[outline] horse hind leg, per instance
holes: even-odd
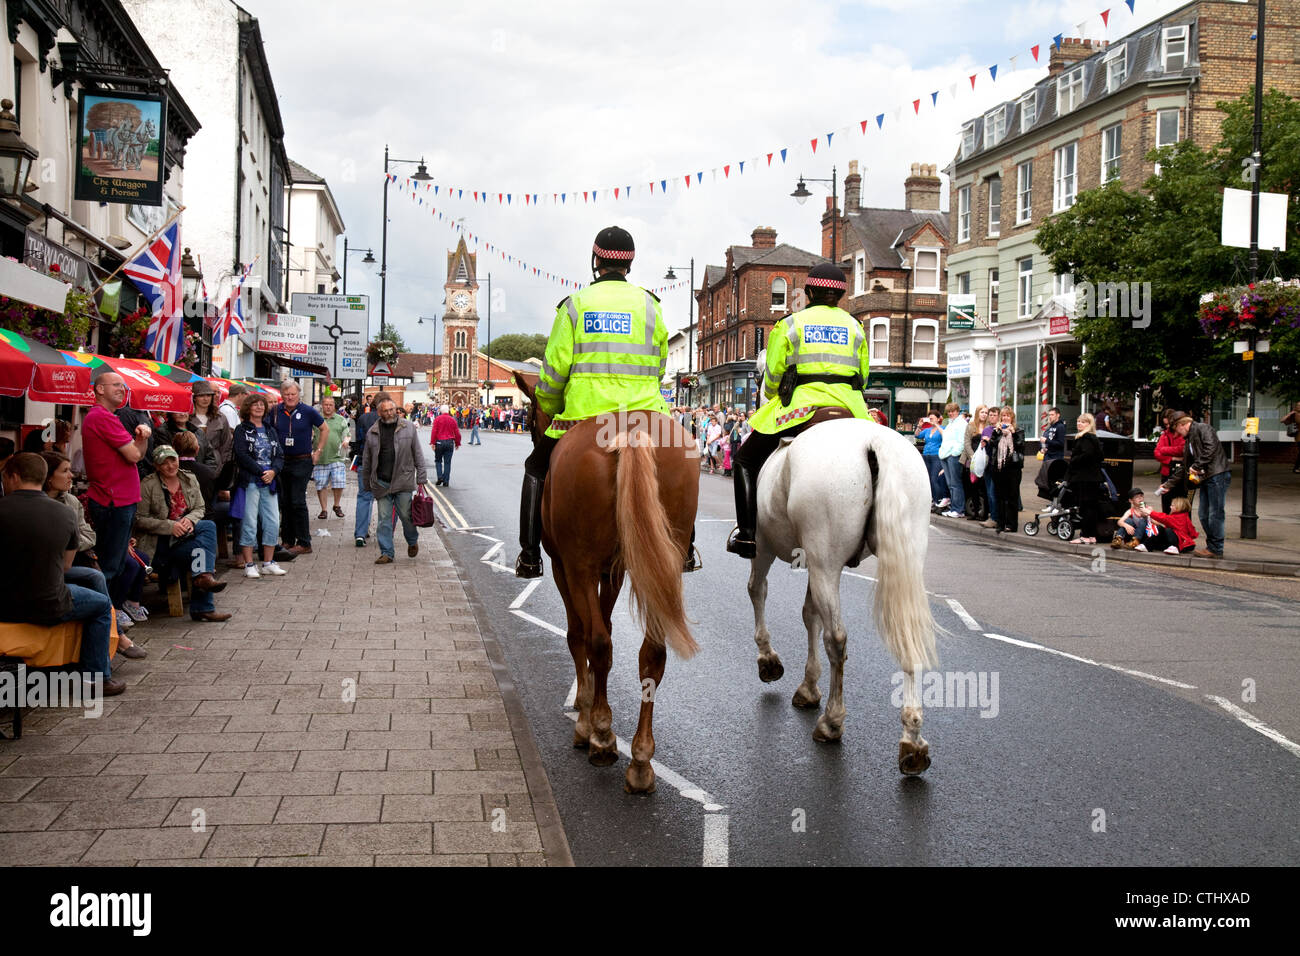
[[[593,685],[591,673],[588,666],[587,641],[588,628],[569,592],[561,559],[552,557],[552,573],[564,603],[567,621],[567,641],[575,668],[575,696],[574,705],[578,713],[573,735],[573,748],[584,749],[588,747],[591,728],[591,710],[593,695]]]
[[[838,741],[841,737],[845,715],[843,699],[843,673],[846,656],[847,635],[840,614],[838,571],[815,567],[809,568],[809,592],[815,602],[821,620],[823,641],[831,667],[831,678],[829,692],[825,708],[818,720],[813,735],[815,740],[822,742]]]
[[[928,743],[920,734],[923,718],[923,713],[917,689],[916,671],[904,672],[904,705],[901,712],[903,731],[899,746],[899,771],[906,775],[920,775],[931,765]]]
[[[617,737],[612,730],[612,712],[607,699],[607,681],[612,662],[612,640],[609,628],[605,624],[595,579],[582,589],[579,599],[587,598],[586,620],[589,624],[587,650],[592,681],[591,732],[589,738],[588,759],[595,766],[608,766],[617,761]]]
[[[656,748],[653,733],[653,712],[656,695],[661,686],[666,663],[666,648],[649,640],[644,640],[639,655],[639,673],[641,680],[641,701],[637,729],[631,745],[631,762],[626,773],[625,790],[630,793],[652,793],[655,788],[655,775],[651,762]]]
[[[810,578],[802,611],[803,622],[807,632],[808,650],[803,681],[796,690],[792,699],[792,706],[803,709],[813,709],[820,705],[821,695],[818,685],[821,672],[821,665],[817,643],[820,626]]]
[[[758,650],[757,664],[760,680],[766,683],[779,681],[785,672],[779,657],[771,648],[770,637],[765,621],[765,602],[767,594],[767,575],[774,559],[773,555],[761,548],[751,563],[751,571],[748,584],[748,592],[753,608],[755,620],[755,640]]]

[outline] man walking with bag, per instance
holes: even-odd
[[[381,554],[375,564],[391,564],[394,560],[394,504],[400,518],[410,557],[418,555],[418,529],[411,517],[411,499],[416,487],[427,482],[425,456],[419,443],[417,427],[407,419],[399,418],[395,403],[388,398],[378,404],[379,421],[368,431],[359,479],[361,488],[374,496],[379,520],[377,536]]]
[[[432,427],[431,445],[434,449],[437,479],[436,484],[445,487],[449,486],[450,466],[454,450],[459,448],[461,443],[460,430],[455,420],[450,414],[447,406],[442,406],[440,413],[434,421]]]

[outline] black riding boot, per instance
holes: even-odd
[[[737,529],[733,532],[726,545],[726,550],[745,558],[754,558],[756,553],[756,540],[755,536],[757,504],[756,495],[757,475],[739,461],[733,471],[734,493],[737,521]]]
[[[520,508],[519,539],[521,550],[517,560],[515,572],[518,578],[537,578],[543,576],[543,563],[540,550],[541,534],[541,503],[544,484],[544,479],[525,474],[523,483]]]

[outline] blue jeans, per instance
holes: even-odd
[[[1225,538],[1225,520],[1226,498],[1231,476],[1229,470],[1208,478],[1202,485],[1198,506],[1200,522],[1204,531],[1208,550],[1217,555],[1223,555]]]
[[[215,523],[209,520],[196,521],[194,532],[181,538],[159,536],[156,554],[152,564],[161,569],[173,564],[182,572],[195,576],[215,570],[216,539]],[[215,610],[214,598],[211,592],[192,589],[190,613],[199,613]],[[200,558],[197,571],[195,558]]]
[[[109,596],[96,588],[68,583],[68,587],[74,607],[58,622],[79,621],[83,624],[80,658],[81,668],[89,674],[100,673],[107,679],[112,678],[108,654],[114,608]]]
[[[479,437],[479,428],[478,423],[472,426],[469,444],[473,444],[482,445],[481,441]]]
[[[260,482],[250,482],[246,487],[246,493],[243,518],[241,523],[240,547],[252,547],[257,544],[259,519],[261,524],[261,544],[265,546],[274,546],[278,538],[280,516],[277,496],[270,490],[269,486]]]
[[[400,518],[405,539],[408,545],[417,545],[419,540],[419,533],[411,518],[410,509],[413,492],[386,493],[388,485],[377,478],[376,483],[383,494],[376,496],[376,506],[378,510],[378,527],[377,536],[381,553],[391,558],[395,556],[394,545],[394,512]]]
[[[950,509],[960,513],[965,510],[965,490],[962,485],[959,455],[940,459],[950,495]]]
[[[996,522],[999,520],[999,511],[993,475],[990,471],[986,470],[983,480],[987,496],[989,512],[989,520]]]
[[[136,504],[121,506],[104,506],[91,499],[89,507],[91,520],[96,532],[96,553],[100,567],[106,580],[113,605],[120,607],[125,597],[118,580],[127,557],[127,551],[137,508]]]
[[[1144,517],[1140,518],[1130,516],[1127,520],[1130,525],[1134,528],[1134,533],[1130,534],[1117,524],[1116,531],[1123,540],[1135,539],[1140,543],[1147,543],[1147,531],[1149,520]]]
[[[364,538],[368,535],[372,510],[374,503],[374,497],[370,492],[359,487],[356,503],[356,513],[354,523],[354,538]]]
[[[454,440],[444,439],[435,443],[435,464],[437,479],[445,485],[449,483],[451,461],[454,448]]]
[[[929,475],[932,498],[932,502],[936,503],[949,496],[945,492],[943,471],[938,455],[922,455]]]

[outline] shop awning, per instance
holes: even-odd
[[[16,397],[25,395],[33,401],[82,405],[94,404],[91,394],[92,369],[59,350],[9,330],[0,330],[0,395]]]
[[[150,360],[118,358],[86,353],[64,353],[90,368],[92,377],[106,367],[121,375],[128,387],[128,406],[137,410],[167,412],[193,412],[192,384],[204,379],[188,370]]]
[[[240,384],[256,392],[262,393],[277,402],[281,401],[281,396],[279,390],[267,385],[245,380],[232,380],[214,376],[210,376],[206,379],[216,388],[219,394],[219,401],[224,401],[228,396],[231,387],[235,384]]]
[[[0,257],[0,295],[58,313],[64,312],[69,285],[60,280],[49,277],[11,259]]]

